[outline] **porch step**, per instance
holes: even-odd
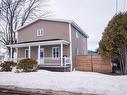
[[[61,66],[59,65],[60,66],[55,65],[57,66],[53,65],[48,66],[50,65],[39,65],[39,69],[47,70],[51,71],[62,72],[66,72],[70,71],[70,66]]]

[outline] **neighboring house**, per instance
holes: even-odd
[[[88,50],[86,54],[97,54],[97,52],[92,50]]]
[[[4,56],[5,58],[4,52],[3,54],[0,46],[0,62],[1,64],[4,60]]]
[[[71,69],[74,68],[75,64],[75,59],[76,55],[83,54],[84,54],[84,51],[87,51],[87,39],[88,37],[86,33],[73,21],[69,20],[51,19],[38,19],[18,29],[17,32],[18,36],[18,40],[16,44],[8,45],[7,46],[11,48],[11,52],[10,56],[11,60],[13,60],[12,56],[13,58],[12,48],[15,48],[17,53],[17,58],[18,60],[24,58],[31,58],[37,60],[41,67],[42,66],[47,66],[63,67],[70,66]]]

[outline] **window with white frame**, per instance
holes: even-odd
[[[59,56],[59,47],[52,47],[52,58],[58,58]]]
[[[44,29],[37,29],[37,36],[43,36],[44,34]]]
[[[76,32],[76,38],[79,38],[78,32]]]
[[[26,58],[30,57],[28,56],[29,54],[29,50],[27,49],[25,49],[25,58]]]

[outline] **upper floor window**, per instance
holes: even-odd
[[[44,29],[37,29],[37,36],[43,36],[44,34]]]
[[[76,32],[76,38],[79,38],[78,32]]]

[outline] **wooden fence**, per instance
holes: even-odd
[[[99,72],[106,73],[112,72],[112,69],[111,60],[106,59],[108,60],[106,60],[102,58],[100,57],[102,56],[96,55],[80,55],[76,56],[76,70],[85,71]]]

